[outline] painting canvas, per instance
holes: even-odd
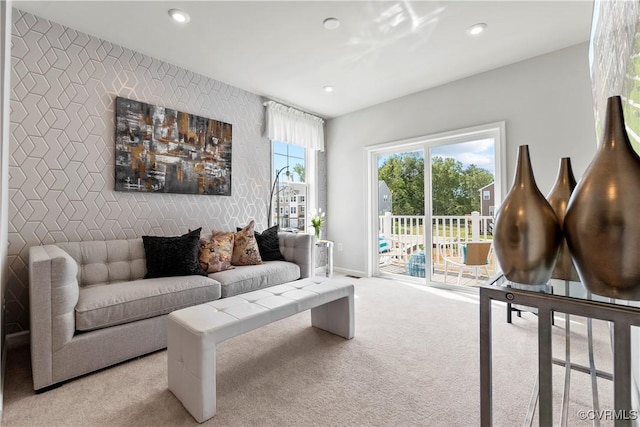
[[[594,7],[589,57],[595,113],[597,140],[601,141],[604,123],[606,105],[608,97],[618,95],[622,97],[625,122],[627,133],[636,152],[640,153],[640,3],[636,1],[625,1],[619,0],[613,1],[595,0]]]
[[[227,123],[120,97],[116,97],[116,158],[115,187],[116,191],[195,194],[208,195],[231,195],[232,125]]]

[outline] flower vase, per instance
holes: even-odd
[[[315,236],[316,242],[320,241],[322,236],[322,231],[320,227],[316,227],[318,228],[315,228]]]
[[[570,158],[565,157],[560,159],[560,165],[557,179],[553,187],[547,196],[547,200],[558,218],[559,223],[562,229],[569,200],[572,193],[576,186],[576,181],[573,172]],[[562,280],[575,281],[580,280],[567,245],[564,235],[561,240],[560,248],[558,254],[555,267],[550,278]]]
[[[608,98],[603,139],[594,158],[571,196],[565,217],[564,226],[568,246],[583,284],[592,293],[607,297],[634,300],[640,300],[640,222],[637,217],[640,210],[640,158],[632,147],[625,129],[621,97],[615,96]]]
[[[496,257],[505,276],[509,281],[529,285],[546,285],[551,277],[562,236],[559,223],[555,213],[536,185],[531,167],[528,146],[523,144],[519,148],[516,171],[513,185],[503,202],[496,216],[493,244]]]

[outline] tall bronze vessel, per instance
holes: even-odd
[[[570,197],[577,184],[573,172],[570,158],[565,157],[560,159],[560,165],[557,179],[553,187],[547,196],[547,200],[554,211],[562,228],[562,227]],[[571,257],[565,237],[562,237],[555,267],[550,278],[563,280],[576,281],[580,280],[578,274]]]
[[[512,282],[533,285],[542,285],[548,282],[553,271],[562,235],[560,225],[553,210],[536,185],[530,162],[528,146],[523,144],[519,149],[516,172],[513,185],[497,214],[493,240],[495,253],[505,277]]]
[[[568,245],[582,282],[594,294],[615,298],[639,300],[640,293],[640,158],[632,148],[625,129],[621,98],[617,96],[608,99],[603,140],[594,158],[571,196],[564,222],[564,229]]]

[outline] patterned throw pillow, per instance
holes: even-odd
[[[214,231],[210,240],[204,239],[200,239],[200,244],[199,259],[200,265],[205,272],[212,273],[226,270],[234,268],[231,263],[234,245],[234,239],[235,233],[231,232],[216,232]]]
[[[249,265],[262,264],[262,261],[254,233],[255,222],[253,219],[248,225],[241,230],[235,233],[233,253],[231,264],[235,265]]]
[[[142,236],[145,252],[147,271],[145,279],[151,278],[164,277],[196,275],[206,275],[206,273],[202,270],[198,261],[199,239],[200,237],[201,227],[184,235],[172,237]]]

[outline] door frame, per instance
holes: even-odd
[[[430,160],[432,147],[489,138],[494,138],[495,184],[495,206],[497,210],[506,194],[507,185],[506,154],[506,121],[500,121],[492,123],[433,134],[365,146],[365,160],[367,167],[366,203],[367,213],[367,253],[365,269],[368,278],[374,275],[387,276],[380,274],[378,262],[378,213],[377,209],[378,193],[378,169],[377,160],[378,156],[413,151],[423,150],[425,158],[424,184],[425,192],[425,225],[431,220],[431,167]],[[440,286],[446,285],[430,281],[430,275],[426,275],[425,279],[407,276],[402,279],[410,282]],[[424,233],[425,245],[432,241],[431,227],[425,227]],[[429,257],[425,266],[425,271],[431,267]],[[395,278],[399,275],[388,275]]]

